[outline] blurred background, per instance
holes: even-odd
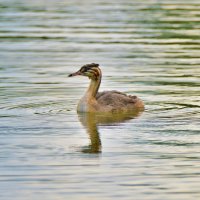
[[[0,0],[0,199],[5,200],[33,200],[38,199],[59,200],[68,198],[73,199],[134,199],[188,199],[192,200],[200,198],[199,184],[200,156],[200,140],[199,136],[200,124],[200,99],[199,95],[200,77],[200,4],[199,0],[168,0],[164,1],[152,0],[145,1],[133,0],[117,0],[113,1],[97,0],[62,0],[58,1],[48,0]],[[99,63],[103,72],[103,78],[100,90],[118,90],[133,95],[137,95],[144,100],[146,107],[145,111],[133,119],[109,123],[101,123],[90,118],[86,119],[76,114],[76,105],[90,82],[84,77],[68,78],[68,74],[76,71],[83,65],[92,62]]]

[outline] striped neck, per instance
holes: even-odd
[[[91,98],[96,98],[96,96],[98,92],[101,82],[101,74],[99,74],[99,76],[94,79],[91,78],[91,81],[87,91],[85,95],[86,96],[90,99]]]

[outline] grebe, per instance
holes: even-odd
[[[98,64],[94,63],[90,63],[92,64],[87,64],[83,66],[76,72],[69,75],[69,77],[71,77],[79,75],[86,76],[90,79],[91,79],[91,82],[85,94],[81,99],[78,104],[77,109],[78,112],[90,112],[97,113],[101,112],[112,113],[122,113],[129,112],[142,111],[144,108],[144,104],[141,99],[140,99],[136,96],[127,95],[123,93],[116,91],[110,91],[98,92],[101,82],[102,74]]]

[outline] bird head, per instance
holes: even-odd
[[[87,64],[82,66],[78,71],[69,75],[69,77],[78,76],[76,75],[86,76],[91,79],[96,80],[101,76],[101,71],[99,67],[99,64],[93,63],[89,64]]]

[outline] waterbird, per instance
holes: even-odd
[[[77,107],[77,112],[84,113],[123,113],[132,112],[143,111],[144,109],[144,104],[142,100],[136,96],[128,95],[124,93],[115,90],[109,91],[98,92],[101,83],[102,75],[101,68],[100,70],[99,64],[95,63],[90,63],[92,64],[86,64],[81,67],[78,71],[69,75],[69,77],[72,77],[80,75],[81,76],[85,76],[92,80],[91,81],[89,86],[86,92],[82,98],[80,100]]]

